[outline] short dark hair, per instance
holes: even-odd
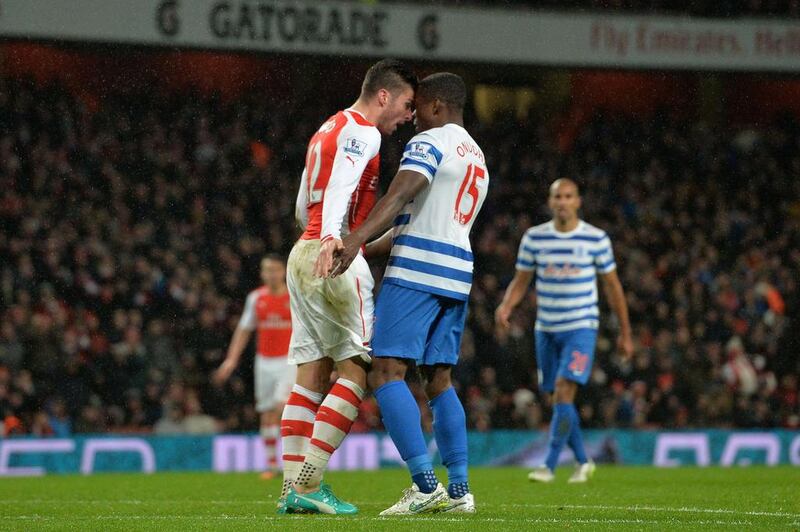
[[[447,72],[441,72],[430,75],[419,82],[419,93],[430,99],[438,99],[451,107],[455,110],[463,110],[466,103],[466,99],[467,95],[465,83],[461,77],[455,74]]]
[[[270,252],[263,255],[261,261],[268,260],[278,262],[285,265],[285,261],[283,257],[279,254],[274,252]]]
[[[367,97],[375,95],[381,89],[385,89],[391,92],[395,92],[406,84],[416,91],[418,83],[418,79],[415,73],[404,63],[395,59],[383,59],[370,67],[366,74],[363,82],[361,91],[362,95]]]

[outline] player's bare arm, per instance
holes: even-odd
[[[401,170],[397,174],[390,185],[389,190],[377,203],[363,224],[355,231],[344,237],[343,246],[336,254],[335,261],[331,275],[334,277],[346,271],[357,255],[360,248],[370,237],[387,228],[407,203],[429,184],[428,178],[422,174],[411,170]]]
[[[512,312],[527,293],[535,271],[516,270],[515,274],[505,293],[502,301],[495,311],[495,322],[506,329],[510,326],[509,319]]]
[[[227,381],[238,366],[243,352],[248,344],[252,335],[252,331],[238,326],[235,331],[225,359],[220,366],[214,373],[212,378],[215,384],[220,385]]]
[[[300,187],[299,186],[295,207],[295,218],[298,228],[303,229],[308,226],[308,211],[307,213],[308,195],[307,172],[305,168],[302,173]]]
[[[617,317],[620,327],[620,331],[617,343],[618,348],[623,357],[627,359],[633,355],[634,349],[630,322],[628,308],[623,289],[619,280],[616,270],[600,275],[601,281],[604,293],[610,307]]]

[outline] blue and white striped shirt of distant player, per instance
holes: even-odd
[[[471,228],[486,197],[489,181],[482,150],[463,127],[451,123],[419,133],[408,142],[401,160],[400,169],[418,172],[427,178],[430,184],[408,203],[395,221],[392,250],[383,281],[463,301],[468,300],[472,282],[473,258],[469,237]]]
[[[536,271],[535,284],[537,299],[537,311],[536,330],[546,332],[561,332],[586,328],[597,329],[599,324],[597,274],[606,274],[615,270],[616,265],[610,240],[605,232],[581,220],[572,232],[558,232],[552,221],[528,229],[521,240],[516,266],[519,271]]]

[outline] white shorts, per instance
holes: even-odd
[[[345,273],[333,279],[323,279],[315,276],[313,270],[320,248],[320,240],[299,240],[294,246],[287,260],[287,279],[292,315],[292,335],[289,350],[289,363],[302,364],[328,357],[337,361],[359,356],[367,362],[371,361],[369,342],[372,336],[374,315],[373,289],[374,283],[369,267],[363,256],[359,254]]]
[[[296,379],[296,366],[288,363],[287,358],[283,357],[266,357],[257,354],[255,358],[254,373],[254,384],[256,404],[256,411],[260,413],[274,409],[287,401]]]

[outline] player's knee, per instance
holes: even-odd
[[[270,426],[275,425],[280,423],[283,407],[282,403],[279,408],[274,409],[266,411],[261,414],[261,426]]]
[[[451,367],[438,365],[436,366],[422,366],[421,371],[425,381],[425,391],[429,399],[432,399],[444,392],[452,386],[451,373]]]
[[[368,367],[366,363],[358,357],[354,357],[338,362],[336,365],[336,370],[339,377],[346,379],[354,383],[363,389],[365,389],[367,384],[367,373]]]
[[[303,364],[298,367],[296,378],[296,384],[311,391],[318,392],[322,392],[321,382],[319,373],[315,368],[310,365],[314,363],[309,363],[307,364]]]
[[[324,393],[328,390],[331,372],[333,368],[331,359],[322,359],[316,361],[305,363],[298,365],[295,383],[313,392]]]
[[[407,369],[407,364],[401,360],[392,358],[374,358],[371,370],[369,374],[369,383],[372,389],[374,390],[392,381],[404,380]]]
[[[555,387],[554,398],[556,403],[573,403],[576,395],[578,386],[577,383],[564,379],[560,378],[556,380]]]

